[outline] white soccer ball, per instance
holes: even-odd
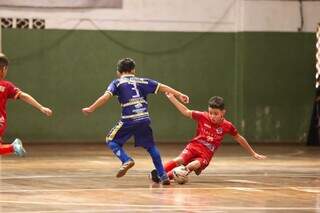
[[[177,182],[179,184],[184,184],[188,182],[188,171],[185,166],[180,166],[173,169],[173,177],[176,183]]]

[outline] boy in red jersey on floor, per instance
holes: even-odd
[[[23,147],[22,143],[20,139],[15,139],[13,143],[8,145],[2,145],[3,141],[2,137],[4,134],[7,124],[6,104],[8,99],[20,99],[38,109],[43,113],[48,116],[52,115],[51,109],[44,107],[36,101],[33,97],[28,94],[23,92],[12,83],[9,81],[4,80],[7,74],[8,70],[9,60],[4,54],[0,53],[0,155],[10,154],[14,153],[18,156],[24,156],[26,152]]]
[[[220,146],[225,134],[229,134],[246,150],[256,159],[264,159],[267,157],[256,153],[248,143],[244,137],[239,134],[237,130],[231,122],[227,121],[224,117],[226,111],[224,107],[224,101],[222,97],[214,96],[209,101],[208,112],[203,112],[191,110],[181,103],[171,94],[166,93],[166,96],[183,115],[196,121],[197,121],[197,127],[196,136],[188,143],[186,147],[178,157],[166,163],[164,167],[170,179],[173,179],[173,169],[178,166],[183,165],[187,168],[188,174],[193,171],[198,175],[208,166],[215,152]],[[154,169],[151,173],[151,179],[155,182],[159,182],[158,175]]]

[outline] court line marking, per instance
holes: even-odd
[[[246,187],[226,187],[226,189],[236,190],[240,191],[255,192],[263,192],[263,189],[250,188]]]
[[[227,182],[244,183],[257,184],[266,184],[262,182],[251,181],[247,180],[231,179],[233,180],[224,180]]]
[[[276,174],[272,173],[264,174],[227,174],[229,173],[221,174],[216,174],[212,173],[214,174],[203,174],[202,178],[203,177],[222,177],[226,176],[231,177],[279,177],[293,178],[300,177],[302,178],[307,177],[313,177],[317,178],[320,176],[320,172],[319,174],[316,173],[308,175],[309,174]],[[32,179],[51,178],[88,178],[93,177],[91,178],[98,177],[115,177],[114,173],[109,175],[107,174],[100,175],[94,174],[96,175],[34,175],[28,176],[24,175],[20,176],[19,175],[13,176],[0,176],[0,180],[21,179]],[[145,173],[141,174],[128,174],[125,176],[130,177],[140,177],[145,176],[146,178],[149,173]]]
[[[116,203],[118,204],[98,203],[73,203],[63,202],[65,203],[59,202],[37,202],[17,201],[0,201],[0,203],[5,203],[24,204],[45,205],[49,205],[70,206],[85,206],[106,207],[128,207],[133,208],[131,207],[146,208],[157,208],[161,209],[165,208],[169,208],[173,210],[178,209],[186,209],[191,210],[196,209],[203,210],[207,209],[226,210],[317,210],[320,208],[314,207],[250,207],[236,206],[232,207],[218,206],[202,205],[204,206],[198,205],[149,205],[127,204],[122,204]]]
[[[320,195],[320,187],[293,187],[290,189],[304,192],[315,193],[319,193]]]
[[[61,213],[65,212],[70,213],[70,212],[75,213],[94,213],[113,212],[143,212],[150,211],[150,210],[154,212],[172,212],[173,209],[171,208],[165,209],[153,209],[155,208],[150,209],[140,208],[141,209],[135,208],[127,208],[129,209],[121,208],[123,209],[118,209],[100,210],[73,210],[75,209],[69,210],[60,210],[62,211],[56,210],[51,210],[53,211],[48,210],[40,211],[42,210],[32,211],[25,212],[27,211],[20,212],[22,211],[11,212],[10,210],[10,213]],[[198,209],[200,210],[192,210],[192,212],[204,212],[219,213],[223,213],[226,211],[206,210]],[[186,209],[174,209],[176,211],[186,211]]]
[[[259,191],[266,190],[279,190],[288,189],[301,191],[302,190],[320,190],[320,187],[297,187],[293,186],[283,187],[276,187],[278,186],[272,187],[207,187],[203,188],[193,187],[182,188],[170,187],[163,187],[159,186],[159,188],[141,188],[138,187],[134,188],[82,188],[76,189],[78,188],[70,189],[29,189],[7,190],[0,190],[0,193],[11,193],[24,192],[28,193],[39,192],[75,192],[96,191],[136,191],[140,190],[141,191],[164,190],[166,191],[174,189],[175,191],[192,190],[246,190],[261,190]]]

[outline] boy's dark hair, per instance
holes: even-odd
[[[0,68],[2,69],[4,67],[8,66],[9,62],[8,58],[2,53],[0,53]]]
[[[121,73],[126,72],[130,72],[135,69],[135,61],[133,59],[129,58],[125,58],[120,60],[119,60],[117,64],[117,71]]]
[[[208,104],[210,108],[223,110],[225,109],[224,100],[223,98],[218,96],[213,96],[215,97],[211,97],[209,100]]]

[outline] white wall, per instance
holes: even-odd
[[[124,0],[122,9],[79,9],[71,10],[16,8],[0,8],[0,17],[13,17],[42,18],[46,18],[46,28],[53,29],[68,29],[72,28],[81,29],[91,29],[128,30],[155,31],[186,31],[215,32],[230,31],[228,32],[241,31],[297,31],[300,25],[299,1],[255,0]],[[320,22],[320,1],[303,2],[303,8],[305,26],[302,31],[315,31],[317,23]]]

